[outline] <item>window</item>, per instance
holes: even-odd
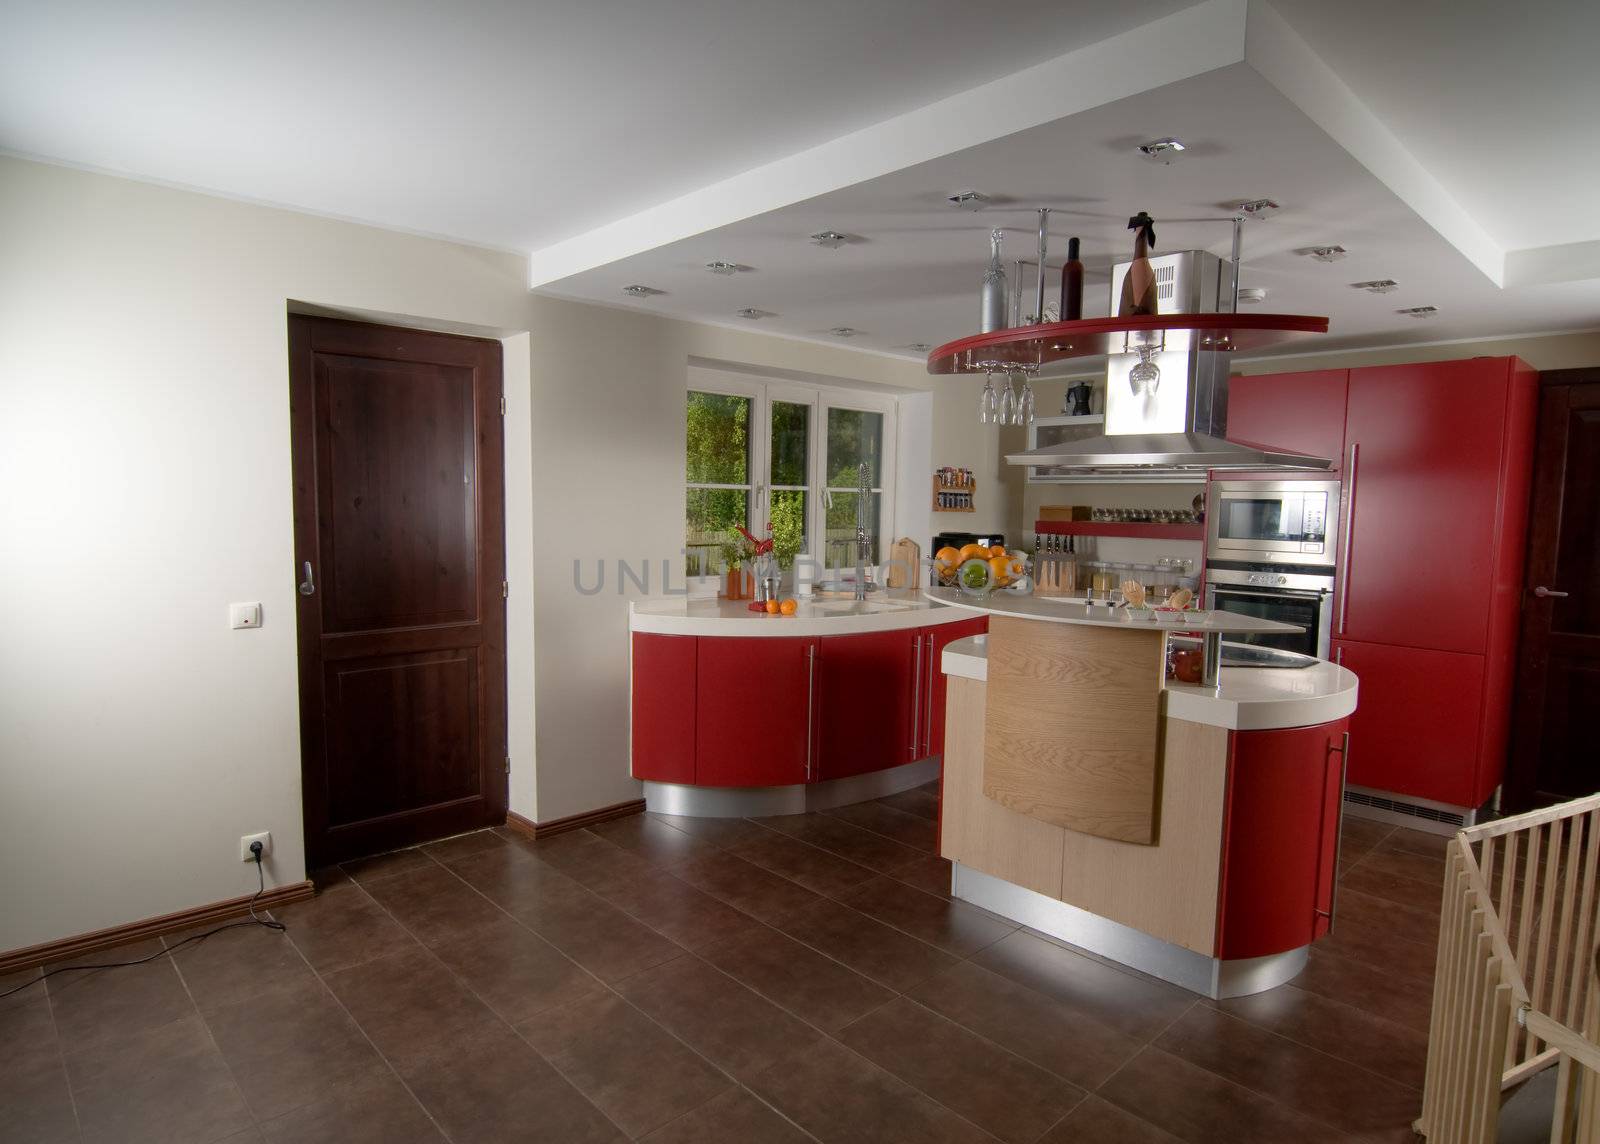
[[[723,572],[739,525],[760,536],[770,521],[779,565],[787,571],[801,558],[830,569],[854,567],[858,465],[866,462],[873,495],[868,507],[869,563],[877,564],[886,548],[881,533],[892,525],[892,487],[895,402],[892,398],[837,389],[765,382],[695,369],[687,397],[686,481],[686,570],[691,578]]]

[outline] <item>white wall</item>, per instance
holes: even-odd
[[[513,809],[540,822],[638,796],[628,772],[626,600],[609,579],[605,594],[585,598],[571,588],[574,556],[645,559],[677,569],[682,537],[683,393],[691,356],[886,385],[928,388],[918,363],[528,295],[523,258],[14,159],[0,159],[0,731],[0,951],[230,898],[253,889],[253,871],[237,860],[239,835],[271,829],[270,883],[303,878],[286,342],[287,306],[309,307],[503,337],[506,346],[510,719]],[[229,601],[262,601],[261,630],[228,630]]]

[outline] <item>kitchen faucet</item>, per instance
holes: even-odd
[[[866,570],[866,548],[871,541],[868,529],[868,507],[871,494],[871,488],[867,463],[863,462],[858,465],[858,475],[855,544],[856,548],[854,600],[865,601],[867,593]]]

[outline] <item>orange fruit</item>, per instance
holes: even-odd
[[[794,616],[797,610],[797,601],[793,599],[784,599],[780,605],[780,611],[783,616]]]
[[[779,614],[780,608],[779,602],[775,599],[770,599],[766,602],[765,609],[768,614],[774,615]]]
[[[944,546],[935,555],[935,562],[944,568],[953,569],[959,563],[961,558],[959,550],[951,546]]]
[[[1024,575],[1026,569],[1026,565],[1023,557],[1017,554],[1010,554],[1005,557],[1009,562],[1009,567],[1008,574],[1013,580]]]
[[[1010,578],[1011,558],[1004,556],[993,556],[988,561],[994,584],[998,586],[1004,586]]]
[[[957,562],[962,563],[972,558],[988,559],[990,554],[985,546],[973,543],[963,546],[958,553]]]
[[[989,554],[992,557],[1002,556],[1006,554],[1006,550],[1004,546],[1000,544],[995,544],[990,547]]]

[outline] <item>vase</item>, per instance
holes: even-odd
[[[725,598],[732,600],[748,600],[754,597],[754,580],[750,573],[741,566],[735,566],[727,570],[726,579]]]

